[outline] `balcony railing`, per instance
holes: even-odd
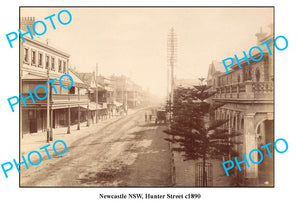
[[[57,105],[61,104],[65,104],[69,103],[72,104],[76,104],[87,103],[88,101],[89,100],[87,95],[65,94],[53,94],[52,99],[52,104]],[[33,95],[35,102],[36,103],[33,103],[31,98],[26,99],[26,105],[46,105],[47,103],[47,99],[41,100],[38,99]],[[38,94],[39,97],[45,97],[45,94]],[[29,96],[30,95],[25,93],[23,96],[25,98]],[[20,102],[23,106],[23,102],[21,101]]]
[[[241,99],[245,100],[252,99],[262,99],[273,100],[273,91],[274,89],[273,82],[255,82],[245,81],[247,82],[233,84],[231,85],[227,85],[221,86],[216,88],[217,92],[214,97],[214,98],[219,99]]]
[[[72,102],[83,101],[88,101],[88,96],[86,95],[69,94],[53,94],[52,98],[53,102],[64,101],[64,102],[68,101]]]

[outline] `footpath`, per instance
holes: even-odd
[[[98,123],[91,124],[91,122],[89,127],[87,126],[87,122],[82,122],[80,125],[80,130],[77,130],[77,124],[71,126],[71,133],[67,135],[67,127],[57,128],[53,129],[53,141],[48,142],[51,144],[47,149],[52,151],[52,145],[56,140],[62,140],[66,143],[68,147],[75,141],[95,133],[104,127],[117,121],[125,117],[126,115],[119,115],[103,120],[99,120]],[[21,138],[20,143],[20,156],[27,156],[29,152],[36,150],[36,151],[40,151],[40,148],[48,144],[46,139],[47,137],[47,132],[40,132],[37,133],[25,135]],[[127,115],[131,115],[142,109],[142,108],[129,110]]]

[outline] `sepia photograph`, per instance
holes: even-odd
[[[19,167],[19,187],[212,187],[274,187],[274,162],[276,146],[274,142],[274,50],[279,49],[274,34],[274,7],[48,7],[20,6],[19,39],[13,39],[13,34],[9,35],[9,45],[19,47],[20,85],[19,89],[20,97],[14,96],[8,100],[12,111],[19,109],[20,116]],[[278,44],[286,38],[278,35]]]

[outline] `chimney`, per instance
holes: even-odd
[[[262,40],[266,37],[267,33],[263,33],[262,28],[261,26],[260,28],[260,32],[255,34],[255,35],[257,38],[257,43],[260,44],[261,43],[261,39]]]
[[[28,25],[31,30],[32,33],[35,37],[35,34],[32,28],[33,25],[35,21],[35,17],[21,17],[21,21],[20,26],[21,24],[20,28],[22,31],[26,31],[26,32],[28,31],[27,26]]]

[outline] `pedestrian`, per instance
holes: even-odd
[[[149,117],[149,122],[151,122],[152,118],[152,114],[150,114]]]
[[[145,122],[147,122],[147,113],[145,113]]]

